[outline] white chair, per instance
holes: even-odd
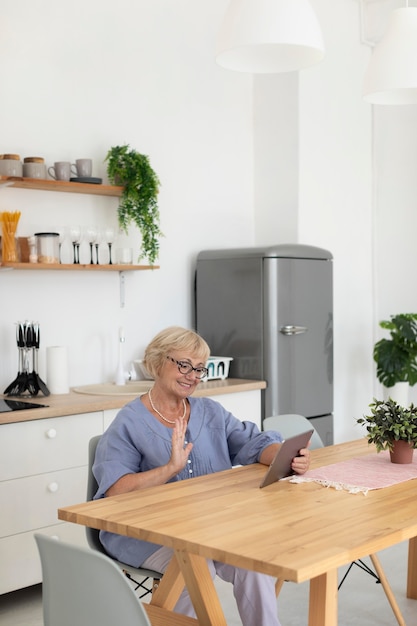
[[[263,419],[263,430],[271,430],[278,431],[284,439],[304,431],[314,428],[310,420],[301,415],[295,414],[287,414],[268,417]],[[400,610],[389,584],[379,559],[376,554],[369,555],[376,572],[376,573],[363,562],[359,559],[351,563],[338,586],[339,590],[354,564],[377,580],[376,583],[381,583],[396,618],[400,626],[406,626]],[[324,447],[324,444],[315,428],[314,430],[309,447],[311,450]],[[278,596],[285,581],[278,578],[276,585],[276,595]]]
[[[35,534],[41,561],[43,578],[42,593],[44,626],[114,626],[119,623],[125,626],[152,626],[143,606],[118,566],[108,557],[98,552],[63,542],[45,535]]]
[[[123,572],[136,586],[136,590],[140,589],[140,599],[151,593],[158,586],[159,582],[162,577],[162,573],[144,568],[136,568],[130,565],[114,560]],[[95,436],[89,441],[88,459],[87,501],[91,501],[96,493],[98,488],[97,482],[92,471],[97,446],[101,436]],[[99,530],[86,527],[86,534],[88,543],[91,548],[98,551],[107,556],[106,552],[99,538]]]

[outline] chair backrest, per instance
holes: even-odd
[[[314,449],[324,447],[323,441],[318,433],[314,428],[310,420],[301,415],[295,414],[287,414],[268,417],[263,420],[263,430],[274,430],[280,432],[280,433],[284,439],[312,428],[314,429],[309,448]]]
[[[136,596],[132,587],[117,565],[108,557],[96,551],[69,544],[47,536],[36,533],[35,536],[41,560],[43,579],[42,589],[44,626],[114,626],[119,623],[125,626],[150,626],[150,622],[141,603]]]
[[[98,484],[92,471],[95,457],[96,449],[101,437],[100,435],[90,438],[88,450],[88,468],[87,491],[86,497],[87,501],[92,501],[98,488]],[[105,551],[99,539],[99,530],[87,527],[86,528],[86,535],[89,546],[94,549],[105,554]]]

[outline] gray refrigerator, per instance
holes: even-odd
[[[298,244],[283,244],[269,247],[202,251],[198,254],[195,279],[195,325],[197,330],[208,342],[212,355],[232,357],[229,377],[265,380],[268,386],[262,393],[262,417],[283,414],[301,414],[310,419],[327,446],[333,443],[333,333],[332,258],[331,252],[316,247]]]

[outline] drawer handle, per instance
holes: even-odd
[[[46,433],[47,438],[52,439],[56,438],[57,432],[55,428],[51,428],[47,430]]]
[[[48,486],[48,490],[50,493],[54,493],[58,491],[59,486],[57,482],[50,482]]]

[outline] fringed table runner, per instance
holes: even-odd
[[[303,475],[292,476],[289,480],[294,483],[314,482],[340,490],[346,490],[351,493],[362,493],[366,495],[369,490],[379,489],[417,478],[417,460],[415,455],[412,464],[397,464],[391,463],[388,450],[321,467],[307,472]]]

